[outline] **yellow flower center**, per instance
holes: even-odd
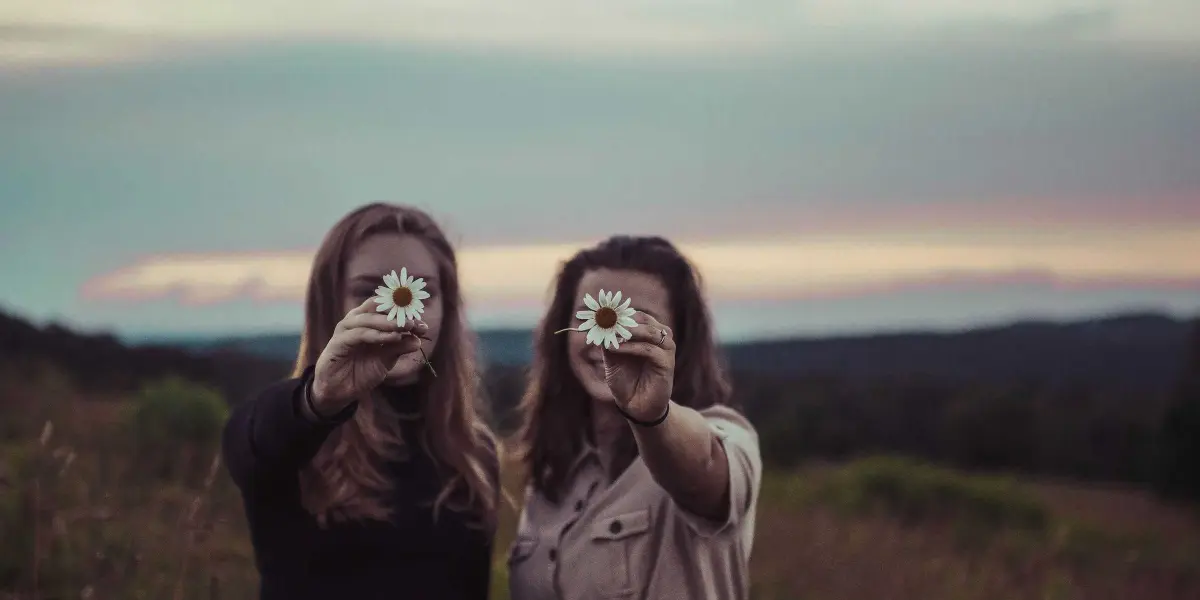
[[[612,308],[606,307],[602,307],[600,310],[596,311],[595,321],[600,328],[612,328],[617,322],[618,317],[616,312]]]
[[[392,294],[392,300],[396,306],[404,307],[409,305],[413,299],[413,293],[408,287],[401,287],[394,290]]]

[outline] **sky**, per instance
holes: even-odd
[[[679,244],[700,268],[723,339],[922,328],[959,328],[1023,318],[1071,319],[1145,309],[1185,316],[1200,314],[1200,8],[1196,1],[934,0],[509,0],[281,2],[266,0],[0,0],[0,309],[34,320],[126,335],[231,334],[297,330],[311,254],[328,228],[349,209],[380,200],[425,208],[447,228],[460,251],[470,318],[479,327],[528,326],[540,315],[557,264],[576,250],[614,233],[663,234]]]

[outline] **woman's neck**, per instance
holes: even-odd
[[[403,415],[414,416],[420,413],[422,406],[420,391],[415,383],[405,385],[385,385],[381,387],[382,394],[392,409]]]

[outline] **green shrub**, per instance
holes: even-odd
[[[135,398],[127,422],[129,436],[134,448],[138,471],[151,476],[164,479],[182,479],[186,482],[194,483],[202,479],[219,448],[221,431],[228,414],[228,407],[218,392],[177,378],[170,378],[144,387]]]
[[[833,473],[815,493],[816,499],[837,509],[855,514],[872,513],[884,514],[910,524],[934,522],[951,522],[957,529],[990,532],[1007,529],[1042,532],[1048,527],[1049,519],[1047,509],[1034,497],[1011,480],[1004,478],[967,475],[901,458],[877,457],[857,461]]]

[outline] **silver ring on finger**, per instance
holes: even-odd
[[[665,342],[667,335],[666,330],[664,330],[666,329],[660,330],[660,337],[657,341],[656,344],[660,346]]]

